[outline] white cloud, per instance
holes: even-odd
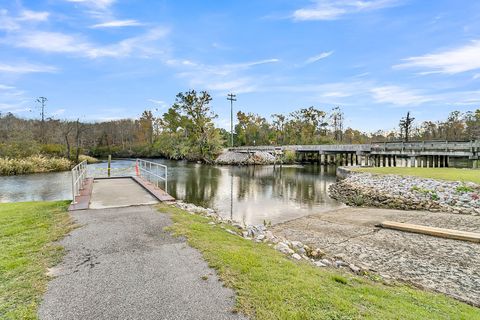
[[[378,10],[384,8],[391,7],[396,5],[400,2],[397,0],[316,0],[311,7],[296,10],[293,14],[293,19],[298,21],[317,20],[333,20],[338,19],[345,15],[362,12]]]
[[[143,25],[143,24],[135,20],[130,19],[128,20],[114,20],[101,23],[91,26],[91,28],[115,28],[122,27],[139,26]]]
[[[44,21],[48,20],[49,14],[50,16],[49,12],[43,12],[27,10],[23,10],[20,15],[17,19],[17,20],[22,21]]]
[[[151,102],[158,105],[162,105],[166,104],[165,102],[161,100],[151,99],[147,99],[147,101]]]
[[[54,116],[58,116],[64,114],[66,110],[64,109],[58,109],[54,111],[49,114],[54,117]]]
[[[396,68],[421,68],[427,69],[431,70],[421,74],[437,73],[450,74],[455,74],[473,70],[480,69],[480,40],[476,40],[464,46],[442,52],[423,55],[424,56],[411,57],[403,60],[406,62],[393,67]]]
[[[68,2],[74,3],[78,3],[86,6],[104,10],[107,9],[115,3],[115,0],[65,0]]]
[[[399,106],[407,106],[409,105],[414,106],[435,100],[430,96],[424,95],[417,91],[408,89],[398,86],[381,86],[379,87],[373,87],[370,91],[374,100],[378,103],[384,103],[391,104]]]
[[[29,23],[42,22],[48,20],[49,14],[48,12],[44,12],[27,10],[22,10],[18,16],[13,16],[9,14],[8,10],[4,9],[0,9],[0,30],[12,31],[21,29],[22,23],[26,23],[31,22]]]
[[[12,86],[4,85],[0,84],[0,90],[4,91],[8,90],[12,90],[16,88]]]
[[[24,64],[18,64],[14,65],[10,64],[6,64],[0,63],[0,72],[11,73],[23,74],[28,73],[53,73],[58,71],[57,67],[44,65]]]
[[[74,35],[57,32],[36,31],[19,33],[4,40],[13,46],[27,48],[50,53],[69,53],[90,58],[111,57],[122,57],[129,56],[135,53],[139,56],[145,57],[158,51],[151,43],[164,37],[168,34],[169,30],[164,28],[155,28],[142,35],[125,39],[119,42],[108,45],[98,45],[90,42],[80,35]]]
[[[148,99],[146,100],[154,104],[157,108],[157,110],[160,109],[164,109],[168,107],[168,105],[165,101],[161,100],[153,99]]]
[[[326,58],[333,54],[333,51],[328,51],[330,52],[321,52],[320,54],[313,56],[309,58],[305,61],[305,64],[310,64]]]

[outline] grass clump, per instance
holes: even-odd
[[[93,157],[86,155],[79,155],[79,162],[87,161],[87,164],[92,164],[99,163],[100,161],[100,160],[94,157]]]
[[[255,319],[441,319],[480,319],[480,310],[440,294],[428,292],[402,285],[389,286],[339,270],[317,268],[304,261],[294,262],[264,243],[256,243],[228,233],[217,225],[208,225],[210,220],[204,217],[190,214],[173,206],[160,205],[158,210],[171,214],[174,224],[169,229],[177,235],[186,236],[190,245],[198,249],[210,266],[216,269],[225,285],[235,290],[237,295],[236,309]]]
[[[416,176],[424,178],[438,179],[439,180],[455,181],[472,182],[480,184],[480,170],[476,169],[445,168],[419,168],[397,167],[372,167],[370,168],[358,168],[354,171],[367,172],[377,174],[394,174],[404,176]]]
[[[457,187],[456,188],[456,192],[459,193],[468,193],[476,191],[472,188],[466,185],[462,185]]]
[[[60,202],[33,202],[0,204],[0,319],[36,319],[38,306],[42,295],[45,291],[48,278],[46,274],[48,268],[58,263],[62,257],[63,251],[61,246],[51,243],[61,238],[72,229],[72,224],[66,209],[68,205],[66,201]]]
[[[22,158],[0,158],[0,175],[16,175],[32,173],[41,173],[50,172],[65,171],[71,169],[72,165],[71,161],[65,158],[46,157],[39,155]]]

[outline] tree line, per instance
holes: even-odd
[[[28,119],[20,118],[10,113],[0,115],[0,157],[21,157],[37,154],[43,154],[68,158],[78,161],[79,154],[84,153],[97,157],[106,157],[109,153],[116,157],[161,157],[209,162],[217,156],[223,148],[229,146],[230,132],[215,126],[216,115],[211,109],[212,98],[207,91],[198,92],[192,90],[177,94],[174,104],[162,116],[155,116],[151,110],[145,110],[138,119],[125,119],[90,123],[77,120],[63,120],[46,117],[41,119]],[[353,144],[374,142],[420,140],[471,140],[480,139],[480,109],[465,113],[454,111],[443,121],[425,121],[417,124],[409,114],[400,120],[398,129],[368,133],[345,126],[345,117],[340,107],[324,110],[313,106],[305,108],[300,108],[288,114],[272,114],[270,121],[258,114],[239,111],[234,131],[234,146],[253,145],[325,144],[344,143]],[[46,98],[39,100],[45,110]]]

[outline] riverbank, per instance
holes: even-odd
[[[190,213],[179,208],[163,205],[158,210],[170,213],[175,224],[170,229],[177,235],[186,236],[189,244],[201,251],[210,266],[216,269],[227,287],[235,288],[237,295],[237,310],[257,319],[287,319],[352,318],[395,319],[400,315],[405,319],[438,318],[448,318],[480,319],[479,310],[440,294],[433,293],[398,284],[387,284],[356,275],[343,269],[315,266],[294,252],[289,260],[281,252],[272,249],[267,236],[245,239],[235,227],[217,220]],[[212,212],[197,209],[198,213],[213,216]],[[300,257],[300,261],[296,261],[296,255]]]
[[[342,167],[336,170],[345,178],[330,186],[329,193],[331,197],[350,206],[373,207],[408,210],[426,210],[436,212],[445,212],[475,215],[480,215],[480,185],[472,182],[450,181],[440,180],[411,176],[402,176],[390,174],[384,175],[358,171],[350,168]]]
[[[38,306],[48,281],[47,270],[60,261],[63,255],[63,249],[54,242],[68,233],[73,227],[69,216],[66,210],[69,203],[63,201],[58,202],[28,202],[22,203],[0,204],[0,247],[2,252],[0,256],[0,281],[1,285],[0,296],[0,319],[36,319]]]

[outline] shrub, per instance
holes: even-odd
[[[61,157],[65,155],[66,150],[65,146],[64,146],[60,144],[43,144],[45,145],[41,145],[40,150],[41,153],[47,155],[52,156]]]
[[[290,164],[294,163],[296,160],[296,152],[292,150],[285,150],[283,154],[283,155],[282,159],[283,163]]]

